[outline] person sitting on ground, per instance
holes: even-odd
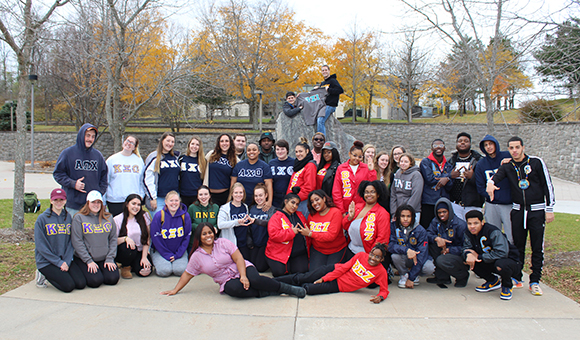
[[[93,190],[86,195],[87,202],[73,218],[71,233],[71,239],[74,249],[74,260],[78,265],[86,279],[87,285],[92,288],[96,288],[103,284],[110,285],[114,285],[118,283],[120,276],[115,260],[117,249],[117,237],[115,224],[110,213],[106,212],[101,194],[98,190]]]
[[[436,202],[435,209],[436,216],[432,221],[427,230],[427,236],[429,240],[429,253],[434,260],[435,266],[435,278],[428,278],[427,282],[436,284],[441,288],[447,288],[446,284],[451,284],[450,275],[442,269],[441,263],[445,263],[450,266],[463,264],[462,252],[462,248],[464,240],[464,234],[467,227],[465,221],[454,214],[453,206],[449,199],[445,198],[441,198]],[[456,278],[455,287],[461,288],[467,286],[468,276],[460,280]]]
[[[306,228],[306,220],[304,216],[298,209],[300,202],[300,198],[298,194],[302,189],[299,187],[293,187],[291,192],[285,196],[283,209],[275,213],[268,222],[268,230],[269,238],[265,250],[266,260],[274,277],[288,274],[307,272],[309,267],[309,255],[308,250],[310,246],[310,240],[305,238],[299,231]]]
[[[184,288],[194,276],[205,274],[213,278],[214,282],[220,284],[220,292],[233,297],[262,297],[277,294],[284,293],[302,298],[305,296],[305,290],[300,287],[296,287],[276,281],[266,276],[261,276],[251,262],[245,260],[234,244],[228,240],[223,238],[216,239],[214,227],[207,223],[203,223],[195,230],[193,251],[186,269],[173,290],[160,292],[164,295],[174,295]]]
[[[376,284],[380,287],[379,294],[372,296],[370,301],[377,304],[386,299],[389,293],[388,288],[388,275],[381,263],[387,255],[387,245],[382,243],[375,244],[370,253],[360,252],[347,262],[343,264],[326,265],[307,273],[282,276],[275,279],[279,281],[294,285],[303,286],[308,295],[327,294],[341,292],[350,292]]]
[[[434,270],[433,261],[429,255],[427,233],[421,225],[416,224],[414,207],[406,204],[398,207],[395,214],[395,221],[391,223],[391,235],[388,249],[391,254],[392,262],[399,272],[400,278],[398,285],[399,288],[414,288],[415,285],[419,285],[419,276],[429,276],[433,274]]]
[[[163,209],[156,213],[151,224],[150,230],[152,245],[151,257],[156,270],[156,274],[161,277],[167,277],[173,275],[180,276],[186,268],[188,258],[186,252],[191,234],[191,219],[186,210],[185,206],[181,201],[179,195],[176,191],[170,191],[165,197],[165,205]]]
[[[519,253],[516,247],[510,244],[505,235],[495,226],[483,222],[483,215],[480,211],[472,210],[466,213],[467,227],[468,231],[465,235],[462,253],[465,264],[458,264],[446,266],[442,266],[442,269],[451,275],[457,278],[463,278],[469,276],[468,269],[473,270],[476,275],[484,279],[485,283],[474,289],[479,292],[487,292],[501,288],[500,298],[504,300],[508,300],[512,298],[513,276],[519,272],[521,267],[519,260]]]
[[[38,287],[46,288],[46,279],[57,289],[66,293],[70,292],[75,289],[83,289],[86,285],[86,280],[77,262],[73,260],[74,249],[71,242],[71,229],[72,217],[66,210],[66,192],[60,188],[52,190],[50,197],[50,207],[37,218],[34,229],[35,241],[35,255],[37,270],[36,283]]]
[[[296,96],[295,92],[290,91],[288,93],[287,91],[286,96],[285,95],[286,100],[283,105],[283,111],[285,115],[289,117],[293,117],[300,113],[303,108],[302,106],[295,106]]]
[[[121,277],[125,279],[132,279],[132,271],[138,276],[145,277],[150,275],[152,268],[149,255],[149,230],[151,222],[149,214],[144,212],[142,208],[142,200],[140,196],[136,194],[130,194],[125,200],[123,212],[113,218],[116,225],[117,235],[117,251],[116,262],[121,264]]]

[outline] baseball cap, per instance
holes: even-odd
[[[267,133],[262,133],[262,134],[259,141],[261,141],[266,138],[270,139],[273,142],[275,142],[275,140],[271,132],[265,132]]]
[[[96,190],[92,190],[94,191],[90,191],[87,195],[87,201],[92,202],[93,202],[97,200],[103,201],[102,196],[100,192]]]
[[[324,149],[329,150],[336,149],[338,150],[337,144],[331,141],[326,141],[328,142],[325,142],[322,148],[324,151]]]
[[[53,189],[50,195],[50,199],[53,200],[58,199],[62,199],[66,200],[67,198],[66,193],[63,189],[59,188]]]

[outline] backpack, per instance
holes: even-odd
[[[38,212],[41,208],[41,203],[38,199],[37,195],[34,191],[30,193],[25,193],[24,196],[24,212],[27,213],[34,213]]]

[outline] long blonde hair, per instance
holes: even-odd
[[[160,165],[161,159],[163,156],[163,142],[166,138],[170,136],[174,138],[175,140],[175,136],[172,132],[166,131],[161,137],[158,143],[157,150],[156,148],[157,153],[155,163],[154,172],[159,173],[160,171]],[[174,156],[174,149],[172,148],[168,153],[172,155],[170,156]]]
[[[373,149],[375,150],[375,155],[377,150],[375,146],[371,144],[365,144],[362,150],[363,156],[363,163],[367,164],[366,163],[366,158],[364,156],[367,150],[372,148]]]
[[[187,156],[191,156],[190,146],[193,140],[197,140],[199,143],[199,149],[197,153],[199,171],[202,179],[204,178],[204,173],[206,169],[207,165],[207,161],[203,150],[203,144],[200,138],[195,136],[193,136],[189,141],[187,144],[186,150],[186,154]]]

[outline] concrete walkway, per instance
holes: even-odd
[[[441,289],[422,280],[420,285],[412,290],[398,288],[392,284],[390,296],[379,305],[372,304],[369,299],[378,289],[365,289],[352,293],[312,296],[301,299],[285,296],[276,296],[259,299],[237,299],[218,294],[218,287],[208,276],[195,277],[177,296],[162,296],[158,292],[173,288],[179,278],[138,278],[123,280],[116,286],[106,286],[64,294],[51,287],[42,290],[31,283],[0,296],[0,339],[42,338],[47,339],[81,338],[86,339],[197,339],[402,339],[491,339],[500,337],[506,339],[543,339],[576,338],[580,332],[580,306],[547,286],[543,286],[544,295],[540,297],[532,296],[526,288],[515,290],[512,301],[499,300],[499,291],[478,294],[473,288],[483,280],[472,277],[466,288]]]

